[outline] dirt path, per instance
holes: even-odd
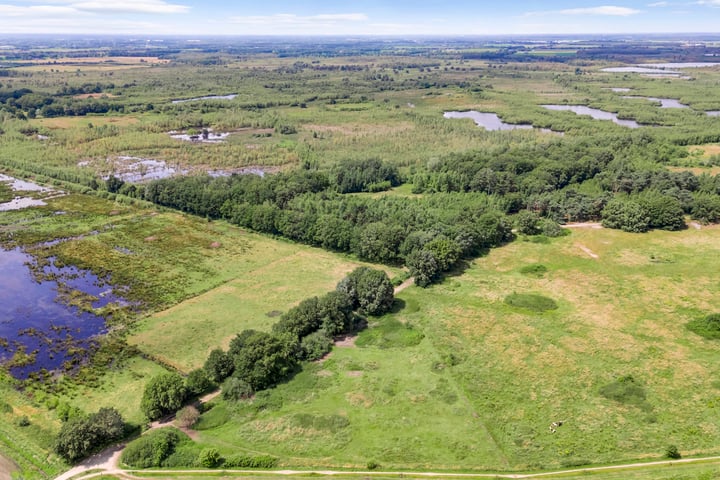
[[[414,284],[414,277],[410,277],[401,284],[394,289],[394,294],[396,295],[405,289]]]
[[[0,480],[11,480],[13,472],[17,470],[17,466],[15,463],[1,455],[0,456]]]
[[[318,476],[361,476],[367,478],[381,476],[405,478],[478,478],[513,479],[527,479],[558,476],[566,474],[584,474],[627,469],[638,469],[658,467],[670,467],[683,464],[720,461],[720,457],[714,456],[712,457],[672,460],[666,460],[643,463],[633,463],[609,466],[582,468],[534,473],[507,474],[489,473],[420,472],[347,471],[319,470],[314,471],[302,470],[222,470],[218,469],[210,470],[122,470],[116,468],[102,472],[93,472],[83,476],[77,476],[74,480],[85,480],[107,474],[112,474],[125,478],[137,478],[131,474],[136,473],[144,476],[148,475],[168,475],[164,478],[171,478],[180,474],[197,474],[206,473],[215,475],[219,473],[236,476],[241,475],[256,475],[291,476],[297,475]],[[56,477],[56,480],[68,480],[69,476]]]
[[[601,223],[595,222],[574,222],[572,223],[568,223],[560,226],[564,228],[582,228],[599,229],[603,228]]]

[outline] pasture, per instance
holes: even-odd
[[[203,416],[198,426],[202,441],[226,451],[243,450],[277,454],[283,465],[360,468],[370,460],[390,469],[430,469],[532,470],[661,458],[668,444],[676,444],[684,455],[714,454],[719,437],[718,418],[717,345],[686,330],[687,321],[720,308],[716,297],[719,228],[675,232],[653,232],[643,236],[602,229],[574,229],[570,236],[544,243],[517,241],[475,261],[462,273],[426,290],[412,287],[400,293],[398,311],[372,322],[350,346],[337,346],[326,360],[309,366],[290,381],[245,403],[220,403]],[[507,305],[503,299],[514,292],[542,294],[557,301],[559,309],[540,313]],[[623,380],[639,387],[640,398],[607,395],[607,386]],[[540,263],[548,269],[540,278],[521,273],[523,266]],[[563,422],[552,433],[552,422]]]

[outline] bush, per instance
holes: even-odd
[[[687,329],[705,338],[713,340],[720,339],[720,313],[716,313],[705,316],[701,319],[696,319],[689,322],[686,326]]]
[[[682,456],[678,449],[679,448],[675,445],[670,445],[666,448],[665,455],[666,457],[672,459],[680,459]]]
[[[505,303],[511,306],[525,309],[537,312],[543,312],[557,309],[558,305],[554,300],[544,296],[536,294],[522,294],[514,293],[505,297]]]
[[[263,468],[267,469],[276,467],[279,460],[275,457],[264,455],[256,456],[237,454],[235,455],[227,456],[223,464],[224,467],[233,468]]]
[[[216,448],[204,448],[200,453],[196,462],[201,466],[205,468],[214,468],[219,465],[221,460],[221,456],[219,452]]]
[[[331,351],[333,344],[333,339],[328,336],[326,332],[319,330],[303,338],[300,345],[301,347],[303,359],[309,361],[317,360],[321,358]]]
[[[187,428],[191,427],[196,423],[199,418],[200,414],[197,408],[191,405],[190,405],[183,408],[177,413],[175,422],[179,427],[183,428]]]
[[[129,443],[122,453],[121,458],[122,462],[132,468],[141,468],[160,467],[167,458],[174,452],[176,447],[184,440],[189,440],[189,438],[174,428],[162,428],[150,432]]]
[[[222,393],[222,398],[227,401],[238,401],[242,399],[251,398],[254,392],[250,384],[247,382],[235,377],[231,377],[223,384]]]
[[[376,470],[380,466],[377,462],[373,461],[369,461],[366,466],[368,470]]]

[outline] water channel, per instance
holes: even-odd
[[[597,120],[610,120],[619,125],[631,128],[638,128],[642,126],[634,120],[627,120],[618,118],[617,114],[585,106],[577,105],[540,105],[544,108],[554,111],[571,111],[579,115],[588,115]]]

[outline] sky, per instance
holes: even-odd
[[[617,1],[559,0],[353,0],[273,0],[269,1],[223,0],[0,0],[0,34],[27,33],[78,33],[169,35],[335,35],[349,36],[370,35],[494,35],[625,33],[720,33],[720,0]]]

